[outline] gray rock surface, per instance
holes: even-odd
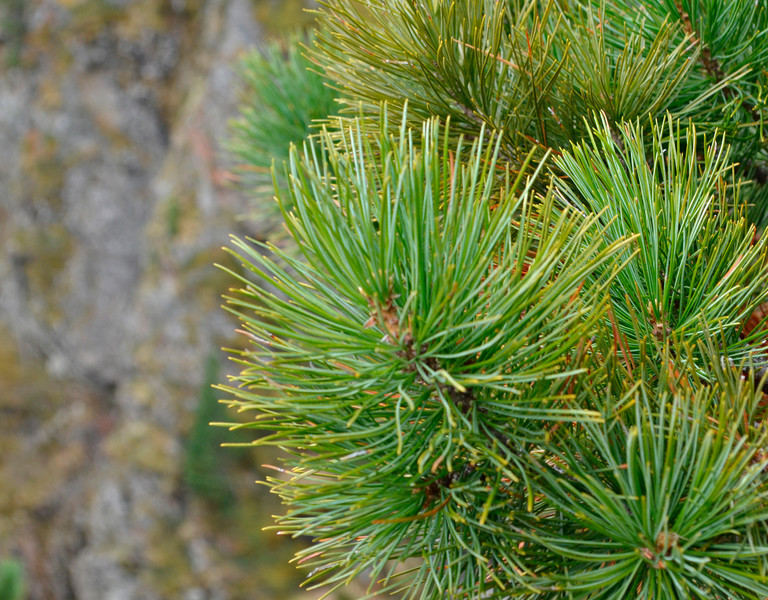
[[[231,187],[221,143],[237,102],[233,66],[239,53],[259,42],[262,35],[249,0],[28,0],[21,11],[27,33],[20,66],[5,69],[0,79],[0,360],[16,366],[6,372],[0,367],[0,382],[14,393],[0,401],[0,413],[12,416],[0,428],[0,482],[0,523],[0,557],[12,555],[26,562],[30,600],[146,600],[173,598],[216,600],[229,598],[225,583],[235,579],[200,508],[183,484],[184,437],[195,415],[206,357],[230,338],[235,325],[218,306],[229,281],[212,264],[229,260],[220,248],[240,225],[235,217],[251,210],[250,202]],[[258,223],[248,226],[260,235]]]

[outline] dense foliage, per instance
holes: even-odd
[[[273,41],[262,50],[245,55],[240,65],[239,72],[244,85],[242,105],[239,118],[233,122],[229,150],[238,161],[240,179],[255,194],[271,193],[273,184],[272,163],[287,161],[291,144],[300,144],[312,131],[313,122],[327,117],[337,111],[336,93],[324,84],[322,76],[311,68],[312,64],[301,52],[302,37],[295,35],[283,41]],[[284,188],[282,173],[278,170],[276,183]]]
[[[283,534],[310,536],[315,543],[299,557],[311,584],[342,586],[362,573],[371,578],[371,593],[396,592],[405,598],[646,599],[764,599],[768,594],[768,463],[764,388],[768,362],[763,320],[768,293],[767,244],[760,227],[768,220],[767,166],[768,7],[753,0],[604,0],[332,0],[320,11],[315,42],[306,52],[341,99],[341,116],[326,118],[275,173],[275,193],[294,246],[235,240],[233,251],[245,266],[228,301],[251,345],[234,355],[242,370],[226,387],[232,406],[252,413],[253,443],[281,447],[287,456],[269,483],[287,504],[277,526]],[[240,156],[259,168],[275,150],[266,125],[252,128]]]

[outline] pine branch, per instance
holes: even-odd
[[[753,433],[750,445],[737,434],[738,423],[721,406],[718,390],[684,391],[652,397],[642,390],[632,395],[629,409],[603,423],[585,423],[581,434],[560,435],[557,461],[565,466],[571,480],[543,471],[548,487],[544,496],[550,499],[561,518],[540,522],[530,532],[520,529],[516,532],[561,557],[564,575],[549,574],[571,596],[589,598],[606,597],[671,598],[684,591],[687,597],[727,599],[764,597],[768,586],[758,567],[768,554],[768,539],[761,524],[766,515],[762,474],[768,463],[759,449],[764,442],[765,430]],[[755,396],[746,392],[737,399],[737,411],[746,411]]]
[[[506,160],[519,166],[528,154],[528,138],[535,139],[544,151],[559,144],[548,138],[549,122],[543,116],[551,102],[549,98],[564,63],[554,57],[553,38],[548,32],[554,1],[547,2],[540,15],[532,9],[534,2],[527,1],[519,13],[510,12],[500,3],[487,0],[471,3],[428,3],[340,0],[322,12],[315,58],[325,68],[327,76],[344,96],[351,112],[357,113],[360,102],[366,114],[375,115],[382,100],[399,110],[406,99],[412,127],[433,116],[452,120],[454,135],[463,135],[470,139],[482,125],[498,131],[502,138],[501,153]]]
[[[277,198],[295,249],[235,239],[233,252],[244,266],[227,301],[251,345],[232,355],[242,370],[224,387],[232,407],[255,413],[251,421],[234,426],[288,454],[269,484],[287,506],[277,525],[287,535],[311,536],[314,545],[298,556],[312,586],[342,587],[364,571],[382,592],[413,600],[456,598],[551,600],[638,598],[762,599],[768,595],[768,469],[766,411],[768,240],[755,226],[768,220],[767,147],[763,128],[768,57],[768,9],[755,1],[663,0],[584,0],[436,1],[332,0],[323,8],[313,59],[343,98],[343,117],[327,119],[323,131],[290,152],[284,178],[277,177]],[[255,137],[242,144],[247,161],[261,161]]]
[[[291,480],[272,483],[292,509],[280,522],[284,531],[322,539],[305,556],[323,582],[335,584],[369,568],[380,574],[388,561],[419,557],[431,568],[411,573],[409,598],[438,598],[444,589],[486,590],[517,579],[516,565],[523,565],[504,531],[510,501],[534,512],[532,490],[522,491],[528,476],[522,470],[529,445],[547,435],[543,424],[599,418],[594,411],[580,407],[565,390],[576,374],[586,374],[586,355],[572,352],[600,320],[608,287],[630,240],[609,243],[587,237],[598,225],[596,218],[585,218],[570,210],[553,212],[553,194],[536,201],[530,196],[532,182],[504,175],[499,188],[499,141],[488,140],[482,131],[470,149],[452,148],[450,131],[431,120],[420,134],[406,128],[406,116],[395,139],[383,113],[377,132],[359,120],[342,134],[323,134],[321,146],[307,145],[302,157],[292,153],[290,196],[280,201],[294,210],[286,214],[289,231],[308,262],[303,263],[274,247],[265,246],[291,268],[283,268],[247,243],[236,242],[246,267],[285,295],[285,300],[249,283],[228,301],[257,345],[242,355],[243,373],[226,388],[241,409],[256,409],[261,415],[246,427],[266,432],[256,443],[291,449]],[[463,582],[452,581],[458,569]]]
[[[719,84],[725,79],[725,75],[719,61],[713,57],[709,47],[701,43],[700,37],[692,25],[689,14],[684,9],[681,0],[674,0],[687,37],[696,45],[701,45],[702,49],[699,58],[707,73],[715,82]],[[742,100],[741,104],[747,111],[751,113],[753,120],[757,123],[762,122],[762,115],[752,103],[747,100]],[[731,86],[729,85],[723,88],[723,92],[726,97],[731,99],[735,99],[741,95]]]
[[[245,84],[240,117],[231,124],[231,138],[227,148],[241,162],[237,173],[244,184],[259,193],[266,187],[271,197],[273,180],[272,165],[277,162],[276,176],[278,185],[284,186],[281,164],[287,160],[290,145],[300,143],[316,129],[317,122],[335,114],[337,110],[336,94],[329,89],[321,75],[313,71],[313,64],[302,55],[302,37],[295,36],[271,44],[262,51],[255,51],[246,56],[239,65],[240,75]]]
[[[610,122],[603,116],[596,126],[589,143],[580,144],[555,161],[569,179],[555,182],[565,202],[581,207],[585,211],[599,211],[613,235],[625,235],[628,231],[638,234],[639,255],[617,277],[611,291],[613,307],[622,334],[628,338],[631,352],[636,352],[644,337],[663,343],[675,338],[693,343],[706,331],[723,330],[729,354],[739,358],[750,352],[756,336],[740,339],[741,325],[766,298],[768,283],[763,266],[767,260],[765,238],[753,243],[754,233],[744,217],[744,207],[737,202],[728,205],[729,190],[724,185],[729,173],[728,150],[715,140],[699,151],[695,129],[682,130],[670,120],[662,126],[651,125],[652,161],[647,162],[645,133],[639,126],[626,125],[620,134],[624,142],[623,148],[616,144]]]

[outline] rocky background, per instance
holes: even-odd
[[[308,21],[301,0],[0,0],[0,347],[0,558],[22,564],[29,600],[299,599],[319,596],[298,591],[299,576],[288,562],[295,547],[262,528],[279,508],[264,486],[254,485],[261,458],[248,449],[220,449],[233,435],[207,426],[208,421],[237,419],[223,410],[209,384],[224,380],[229,365],[220,348],[240,343],[233,334],[237,324],[220,309],[221,295],[234,282],[213,263],[231,264],[223,248],[231,233],[263,238],[276,226],[272,218],[259,219],[259,206],[234,185],[222,143],[237,106],[238,80],[233,70],[241,53],[262,43],[271,34]]]

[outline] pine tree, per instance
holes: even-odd
[[[298,557],[310,585],[340,587],[364,572],[377,590],[412,599],[763,599],[768,597],[768,431],[766,423],[768,243],[760,231],[768,220],[768,141],[763,126],[768,114],[768,7],[760,0],[331,0],[319,12],[315,39],[304,49],[312,67],[339,96],[339,116],[325,118],[275,166],[274,188],[293,246],[235,240],[233,251],[245,267],[227,305],[239,318],[250,348],[233,354],[242,369],[224,389],[232,406],[252,413],[253,444],[280,447],[287,458],[268,483],[287,505],[277,522],[282,534],[310,536],[315,543]],[[242,135],[238,138],[253,156],[284,153],[267,135]]]

